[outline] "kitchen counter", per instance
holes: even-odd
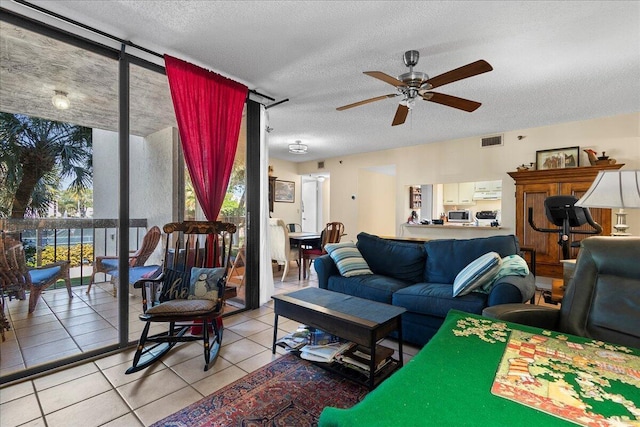
[[[477,226],[473,223],[464,224],[446,223],[443,225],[427,225],[402,223],[398,228],[398,232],[397,237],[401,238],[436,239],[465,239],[491,236],[496,235],[510,234],[509,227],[492,227],[489,225]]]
[[[442,225],[437,225],[431,224],[427,225],[419,224],[403,224],[404,227],[413,228],[436,228],[443,229],[441,228],[450,229],[462,229],[487,230],[494,230],[501,229],[501,226],[496,227],[486,226],[481,225],[477,226],[473,223],[460,223],[458,224],[446,223]]]

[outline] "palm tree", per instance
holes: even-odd
[[[3,208],[0,215],[23,219],[25,215],[44,215],[49,205],[54,199],[54,192],[63,180],[71,180],[69,188],[77,192],[90,187],[92,183],[92,144],[90,128],[18,114],[0,113],[0,199]]]

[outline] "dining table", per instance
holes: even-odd
[[[298,247],[298,256],[299,276],[299,280],[301,279],[302,263],[302,251],[303,247],[307,247],[318,246],[320,243],[321,235],[317,232],[290,232],[289,235],[290,244],[293,246]]]

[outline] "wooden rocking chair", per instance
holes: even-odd
[[[233,237],[237,227],[232,223],[198,221],[188,221],[180,223],[169,223],[162,228],[167,235],[162,275],[155,279],[141,279],[135,283],[133,287],[142,290],[143,313],[138,316],[145,323],[131,367],[125,373],[131,374],[147,367],[162,357],[177,343],[199,340],[203,340],[205,361],[204,370],[208,370],[210,363],[216,360],[221,344],[223,332],[222,315],[224,305],[226,284]],[[148,336],[150,326],[154,323],[167,323],[168,331]]]

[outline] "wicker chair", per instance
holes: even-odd
[[[136,269],[140,270],[144,265],[159,243],[161,236],[161,229],[157,226],[153,226],[148,231],[143,238],[142,243],[138,250],[132,253],[129,257],[129,265],[131,269]],[[89,284],[86,293],[89,294],[92,286],[95,282],[95,274],[102,273],[111,275],[111,282],[113,286],[114,297],[116,294],[116,282],[118,267],[118,256],[97,256],[93,264],[93,270]],[[153,267],[150,272],[153,272]],[[157,268],[160,266],[154,266]]]
[[[26,291],[29,291],[29,314],[34,311],[41,293],[59,280],[64,280],[70,298],[73,298],[69,273],[70,261],[61,261],[35,268],[27,267],[24,249],[21,242],[3,234],[0,242],[0,284],[2,292],[2,307],[4,311],[4,299],[6,295],[10,298],[26,299]]]

